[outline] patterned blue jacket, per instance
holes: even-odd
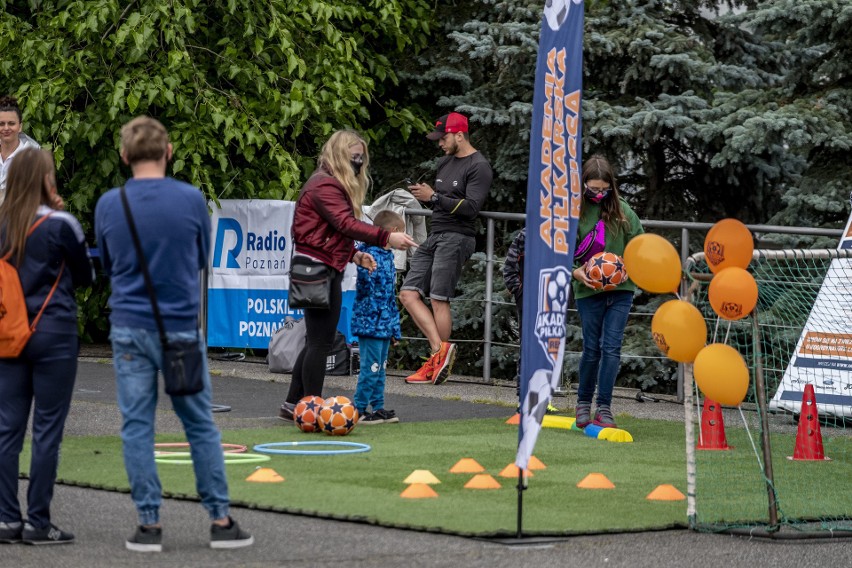
[[[376,246],[359,243],[356,248],[373,256],[378,266],[372,274],[362,267],[358,267],[356,297],[353,308],[353,315],[351,325],[352,333],[357,336],[386,339],[399,339],[401,335],[399,311],[396,302],[394,252]]]

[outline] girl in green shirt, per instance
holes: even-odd
[[[579,383],[576,413],[576,424],[580,429],[591,423],[604,427],[617,427],[611,409],[612,393],[620,365],[620,355],[624,332],[636,287],[629,279],[612,290],[606,291],[600,290],[600,284],[588,278],[585,265],[593,255],[604,251],[623,256],[625,245],[635,236],[643,232],[639,219],[627,203],[620,198],[612,167],[604,156],[594,155],[582,165],[584,191],[578,228],[573,277],[573,291],[582,326],[583,348],[579,366]],[[590,407],[597,387],[597,407],[593,419]]]

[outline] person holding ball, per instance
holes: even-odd
[[[578,227],[572,278],[573,293],[581,320],[583,343],[583,349],[579,365],[579,383],[576,410],[576,426],[582,428],[593,422],[600,427],[617,428],[611,408],[612,393],[620,365],[620,356],[624,333],[636,286],[628,279],[612,290],[601,290],[601,284],[588,277],[587,264],[593,256],[604,251],[623,256],[626,245],[634,236],[644,233],[637,215],[620,196],[612,166],[606,158],[600,155],[594,155],[582,165],[583,197]],[[593,419],[590,407],[597,388],[597,406]]]

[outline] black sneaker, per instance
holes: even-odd
[[[74,538],[73,534],[58,529],[55,525],[51,524],[43,528],[35,528],[28,522],[24,524],[22,532],[22,542],[33,545],[58,544],[64,544],[73,542]]]
[[[254,544],[253,536],[241,529],[236,521],[229,517],[231,523],[229,527],[224,527],[214,524],[211,525],[211,536],[210,547],[216,549],[229,549],[245,547]]]
[[[378,412],[373,412],[371,413],[367,412],[360,417],[358,422],[359,424],[370,425],[380,424],[385,421],[379,416]]]
[[[376,411],[373,414],[378,416],[384,423],[398,423],[399,419],[396,415],[395,410],[384,409],[380,409]]]
[[[295,418],[294,413],[295,408],[295,404],[287,402],[284,402],[281,406],[279,412],[279,419],[287,421],[293,422]]]
[[[20,522],[0,522],[0,543],[7,544],[12,544],[21,542],[22,538],[23,523],[19,521]]]
[[[162,528],[158,527],[146,527],[139,525],[132,536],[126,540],[126,549],[137,552],[162,552]]]

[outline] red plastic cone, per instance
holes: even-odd
[[[823,444],[813,384],[807,384],[804,390],[799,420],[793,460],[825,460]]]
[[[710,399],[705,397],[701,420],[701,439],[696,449],[703,450],[728,450],[733,449],[727,443],[725,434],[723,417],[720,405],[716,402]]]

